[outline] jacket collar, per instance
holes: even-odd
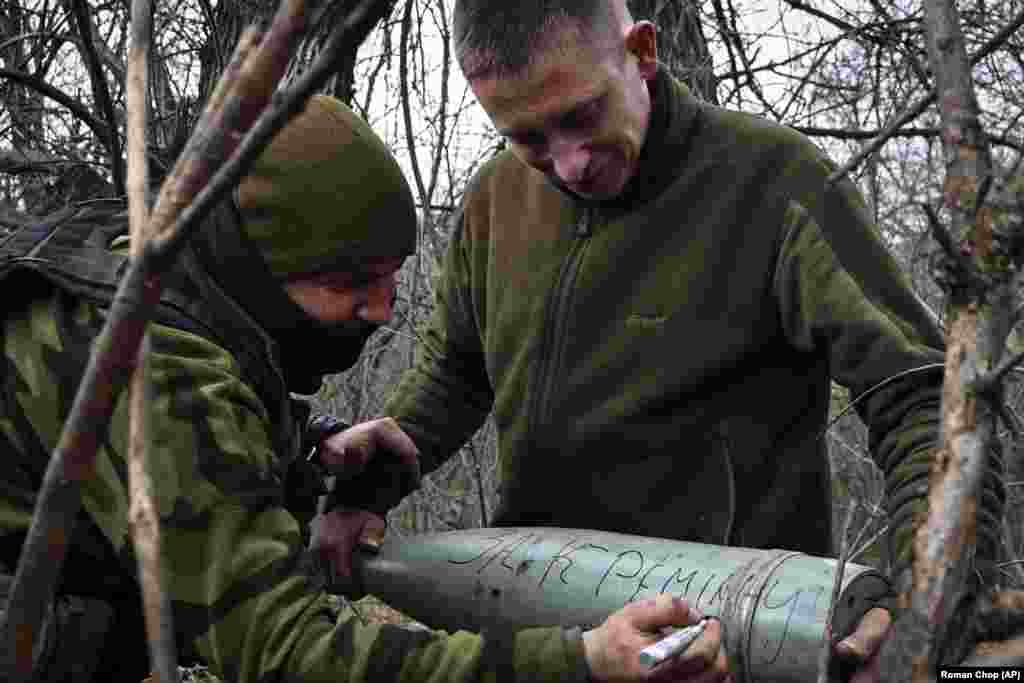
[[[612,199],[597,201],[584,200],[565,188],[558,188],[580,205],[616,213],[633,208],[648,202],[659,196],[677,177],[677,169],[685,162],[691,138],[696,130],[701,103],[691,92],[688,87],[673,78],[664,68],[660,68],[650,83],[652,104],[649,125],[639,160],[637,173],[630,180],[620,195]]]

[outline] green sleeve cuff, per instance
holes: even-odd
[[[591,680],[584,654],[582,632],[579,628],[566,629],[558,628],[533,628],[518,632],[515,637],[515,660],[516,680],[587,683]]]

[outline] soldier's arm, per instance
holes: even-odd
[[[582,643],[559,628],[525,631],[494,642],[470,633],[413,632],[393,625],[364,624],[348,609],[337,618],[331,609],[319,563],[303,546],[298,522],[281,504],[281,468],[270,444],[268,416],[248,386],[238,379],[232,359],[215,345],[191,335],[160,327],[153,335],[154,426],[155,460],[160,463],[158,503],[165,522],[163,552],[167,579],[180,628],[194,636],[201,656],[230,680],[255,681],[276,678],[307,681],[476,680],[497,666],[511,666],[514,672],[534,672],[543,680],[573,679],[584,673]],[[497,648],[508,653],[505,660],[488,653]]]
[[[551,627],[482,635],[465,632],[416,631],[389,624],[366,624],[348,608],[335,616],[324,591],[324,577],[316,557],[302,547],[297,521],[281,506],[275,455],[270,451],[266,416],[246,385],[232,378],[231,358],[206,341],[172,331],[171,347],[191,360],[182,368],[171,354],[161,363],[161,343],[154,333],[154,414],[167,416],[153,439],[167,447],[154,455],[165,465],[157,502],[165,521],[163,550],[166,574],[180,629],[194,634],[200,654],[228,679],[242,682],[271,680],[408,682],[531,681],[632,681],[648,678],[639,661],[639,650],[656,640],[661,627],[692,622],[695,616],[685,605],[665,595],[650,604],[630,604],[584,638],[580,630]],[[718,683],[726,674],[718,635],[711,636],[695,658],[668,664],[666,672],[673,681],[707,673],[701,680]]]
[[[909,537],[912,527],[912,512],[924,502],[928,457],[937,443],[943,353],[932,341],[940,337],[936,329],[922,329],[920,311],[903,312],[907,285],[902,277],[879,264],[869,290],[840,263],[856,261],[858,254],[838,255],[812,216],[798,204],[791,203],[786,213],[783,240],[773,283],[784,327],[791,341],[801,349],[827,349],[833,379],[850,389],[852,398],[862,397],[857,410],[870,429],[872,452],[886,479],[886,501],[891,516],[890,538],[895,544],[889,549],[898,565],[909,560]]]

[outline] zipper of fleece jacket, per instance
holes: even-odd
[[[592,210],[584,207],[574,227],[573,243],[568,254],[563,262],[554,286],[549,295],[538,367],[538,380],[534,385],[539,388],[534,392],[528,428],[535,433],[548,418],[550,413],[549,404],[555,389],[558,372],[562,365],[561,360],[568,338],[568,312],[581,263],[592,234]]]

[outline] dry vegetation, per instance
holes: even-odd
[[[841,164],[858,157],[896,115],[929,97],[933,86],[921,2],[865,0],[701,0],[690,3],[633,0],[635,13],[658,21],[666,64],[708,100],[766,116],[805,131]],[[412,182],[422,216],[419,251],[403,270],[395,322],[373,339],[358,366],[334,379],[316,399],[320,406],[352,421],[378,415],[388,392],[411,362],[418,341],[417,329],[430,313],[433,277],[448,239],[447,218],[476,167],[502,146],[458,79],[447,48],[452,0],[392,0],[378,4],[382,19],[357,52],[349,55],[326,89],[352,103],[395,148]],[[71,203],[123,198],[120,151],[124,137],[127,5],[120,0],[94,3],[87,36],[71,17],[73,1],[17,0],[0,6],[0,233]],[[252,0],[170,0],[157,2],[150,90],[150,161],[155,178],[168,171],[244,24],[268,13],[271,3]],[[945,297],[933,278],[935,248],[921,203],[939,204],[944,165],[938,112],[928,107],[902,124],[888,142],[853,168],[884,240],[906,272],[914,289],[941,317],[946,315]],[[1024,142],[1019,133],[1024,111],[1024,0],[961,3],[966,46],[997,175],[1018,173]],[[485,525],[497,492],[493,425],[487,424],[473,441],[391,514],[391,533],[398,535]],[[885,527],[879,507],[882,477],[867,453],[865,428],[847,407],[852,397],[836,386],[832,413],[839,418],[826,435],[835,475],[835,529],[848,528],[852,546],[864,546],[858,561],[877,562],[877,548],[870,543]],[[1008,585],[1021,586],[1024,551],[1024,475],[1016,441],[1004,430],[1002,438],[1008,496],[1005,551],[1000,568]],[[346,4],[336,3],[301,49],[289,72],[299,74],[323,45],[325,29]],[[406,618],[369,597],[356,605],[367,619],[401,622]],[[1005,397],[1009,414],[1018,415],[1024,405],[1021,383],[1011,375]],[[188,680],[215,681],[207,672],[194,671]],[[98,61],[101,70],[88,75],[87,64]]]

